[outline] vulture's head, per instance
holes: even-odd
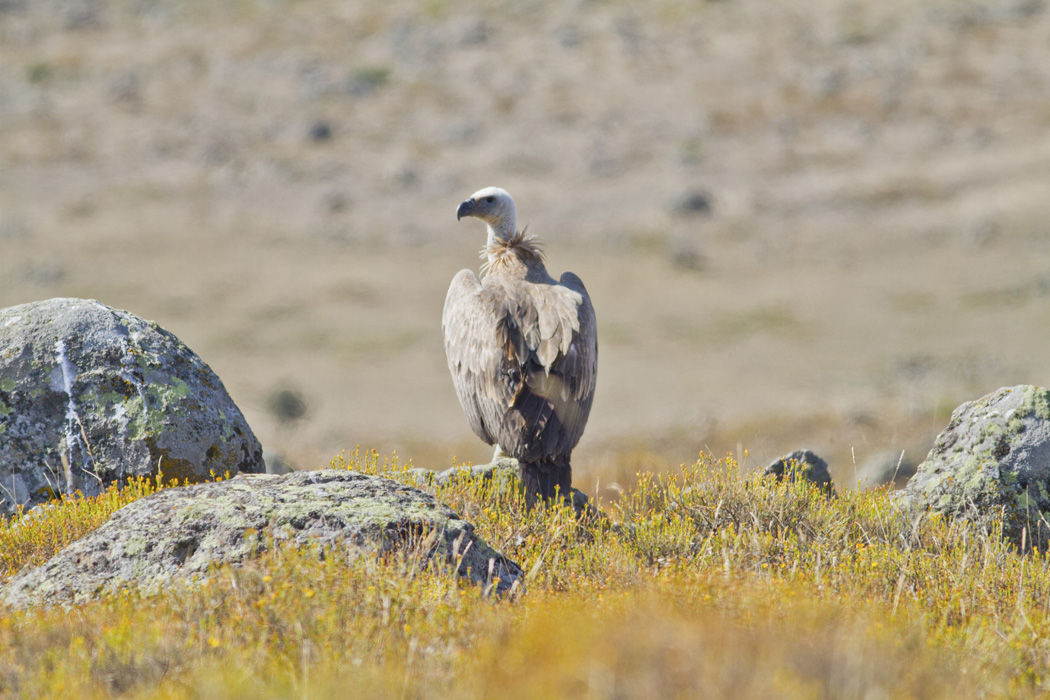
[[[485,222],[496,231],[508,231],[513,234],[516,221],[516,210],[513,200],[506,190],[496,187],[487,187],[476,192],[469,198],[460,204],[457,210],[457,220],[467,217],[473,217],[478,218]]]

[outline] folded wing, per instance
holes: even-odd
[[[472,271],[463,270],[454,277],[444,307],[443,326],[447,358],[458,397],[474,433],[488,444],[498,443],[505,452],[525,462],[568,455],[580,439],[590,411],[596,381],[597,343],[594,310],[581,280],[570,272],[563,275],[560,284],[549,278],[541,282],[490,274],[481,283]]]

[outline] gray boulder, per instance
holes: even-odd
[[[434,471],[423,468],[410,469],[408,473],[412,480],[422,487],[431,486],[446,486],[458,480],[467,479],[495,480],[498,485],[498,490],[519,488],[520,482],[518,475],[518,461],[511,458],[502,458],[488,464],[455,466],[442,471]]]
[[[173,583],[206,577],[214,564],[242,562],[276,543],[335,547],[352,554],[388,553],[413,544],[422,547],[420,564],[437,563],[457,568],[459,574],[479,583],[494,583],[496,591],[507,591],[522,575],[522,570],[475,535],[473,527],[427,493],[392,480],[340,469],[280,475],[242,475],[230,480],[166,489],[123,507],[95,531],[64,549],[44,564],[16,575],[0,593],[0,601],[14,607],[78,602],[133,586],[150,595]]]
[[[138,475],[153,476],[160,470],[164,476],[192,482],[207,480],[214,474],[264,471],[261,446],[219,379],[202,360],[174,336],[156,324],[92,300],[59,298],[0,309],[0,515],[11,515],[19,504],[29,508],[63,493],[98,494],[109,485]]]
[[[987,526],[1003,518],[1003,535],[1020,545],[1024,529],[1027,544],[1045,549],[1050,528],[1050,391],[1040,387],[1021,385],[1000,389],[977,400],[960,405],[953,413],[948,426],[939,434],[932,449],[903,492],[902,500],[912,506],[978,522]]]
[[[816,485],[830,495],[834,495],[834,488],[827,462],[810,450],[795,450],[768,465],[764,471],[766,475],[773,476],[779,481],[807,481]]]

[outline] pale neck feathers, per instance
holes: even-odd
[[[502,267],[506,267],[518,261],[526,266],[537,263],[542,264],[544,259],[543,252],[539,241],[536,236],[527,233],[527,227],[513,234],[507,240],[496,237],[481,252],[482,263],[481,268],[482,276],[494,272]]]

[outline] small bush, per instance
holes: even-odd
[[[114,512],[126,504],[153,493],[164,486],[162,477],[148,478],[139,476],[122,485],[112,485],[98,497],[86,498],[79,492],[71,496],[63,494],[58,500],[24,513],[20,512],[10,519],[0,519],[0,581],[5,581],[24,567],[41,564],[69,544],[101,525]]]

